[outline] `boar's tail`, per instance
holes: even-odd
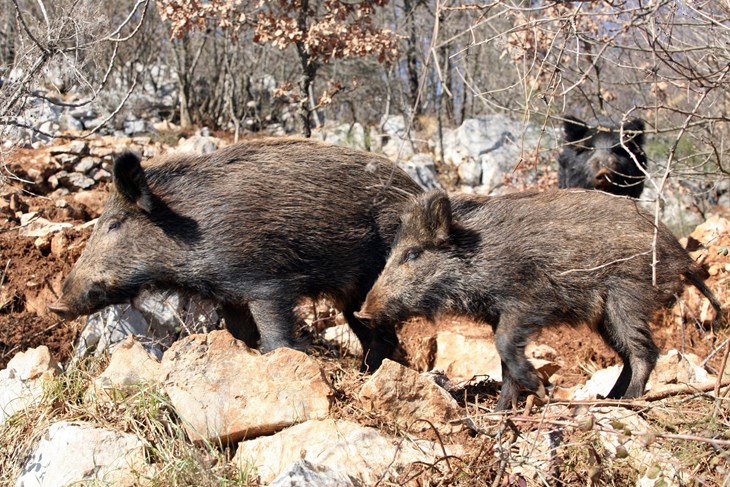
[[[710,289],[705,284],[704,279],[708,277],[707,271],[700,265],[696,264],[689,269],[684,273],[684,277],[693,285],[709,300],[715,311],[715,316],[713,320],[713,325],[718,325],[722,317],[721,307],[720,303]]]

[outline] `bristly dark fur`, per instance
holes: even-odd
[[[656,282],[652,283],[653,217],[641,209],[636,201],[595,191],[563,190],[541,193],[525,192],[498,197],[448,196],[442,192],[430,192],[419,197],[404,211],[401,227],[384,270],[369,293],[360,314],[377,322],[399,321],[418,314],[430,318],[443,314],[465,315],[494,326],[497,348],[503,363],[503,385],[498,410],[515,403],[520,386],[532,391],[540,391],[539,377],[523,353],[529,339],[541,326],[586,324],[601,335],[624,361],[623,371],[608,397],[640,397],[659,354],[651,336],[648,322],[660,307],[671,304],[684,285],[683,278],[698,287],[711,301],[720,317],[719,303],[702,281],[703,272],[664,225],[658,228]],[[449,228],[446,238],[433,239],[434,229]]]
[[[598,123],[593,127],[576,118],[569,116],[564,121],[565,145],[558,158],[559,166],[558,180],[560,188],[572,188],[598,189],[614,194],[638,198],[643,191],[647,159],[643,149],[645,125],[641,119],[634,119],[626,122],[623,126],[624,144],[621,143],[621,129],[609,123]]]
[[[124,153],[114,165],[115,186],[88,246],[64,285],[62,297],[52,309],[70,318],[131,297],[143,286],[172,287],[197,292],[221,302],[224,316],[234,333],[254,344],[259,336],[262,350],[298,345],[293,337],[294,308],[302,298],[328,296],[337,303],[368,353],[364,366],[375,369],[396,347],[394,324],[387,325],[376,335],[353,316],[384,264],[399,222],[399,216],[408,199],[422,190],[390,160],[365,152],[302,139],[277,138],[240,143],[203,156],[175,155],[151,160],[143,171],[136,156]]]

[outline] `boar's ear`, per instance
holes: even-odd
[[[146,212],[150,213],[152,209],[152,200],[151,195],[139,157],[135,154],[130,152],[124,152],[115,160],[113,168],[113,179],[114,185],[118,192],[126,198],[132,203],[137,205]]]
[[[422,209],[427,233],[429,238],[434,244],[439,245],[447,241],[452,222],[452,211],[450,201],[446,193],[442,191],[431,191],[424,196]]]
[[[565,141],[569,143],[577,142],[586,139],[588,132],[588,127],[586,123],[575,117],[571,116],[566,116],[564,122]]]
[[[626,139],[630,139],[634,141],[639,146],[643,145],[644,141],[645,122],[641,119],[636,118],[629,121],[624,124],[624,131],[629,132],[635,132],[632,134],[626,134]]]

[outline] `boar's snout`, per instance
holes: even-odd
[[[107,297],[103,285],[96,283],[92,284],[89,288],[77,293],[72,286],[68,285],[68,280],[61,296],[55,303],[47,304],[47,308],[58,315],[62,318],[68,320],[72,320],[83,314],[88,314],[106,305]]]
[[[377,326],[376,321],[382,318],[380,311],[382,310],[376,295],[378,290],[374,287],[367,296],[359,311],[354,313],[355,317],[366,322],[365,324],[370,327]]]
[[[359,319],[368,321],[372,320],[372,316],[371,312],[370,312],[364,308],[357,312],[354,312],[354,316]]]
[[[602,167],[596,174],[594,181],[594,188],[607,191],[611,189],[612,184],[611,177],[611,172],[607,167]]]
[[[70,320],[74,319],[76,316],[67,304],[60,300],[51,304],[47,304],[47,308],[52,312],[58,315],[63,319]]]

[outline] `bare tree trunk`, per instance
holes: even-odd
[[[188,35],[186,34],[179,43],[175,43],[174,49],[175,53],[176,68],[178,77],[178,91],[180,119],[179,121],[181,128],[187,128],[192,125],[192,121],[190,113],[190,105],[189,94],[191,82],[188,67],[189,64]]]
[[[418,95],[419,89],[419,76],[417,62],[417,52],[416,48],[417,42],[417,31],[415,19],[415,7],[418,5],[412,0],[403,0],[404,9],[406,14],[406,19],[409,34],[407,40],[406,56],[407,74],[409,89],[410,106],[413,111],[414,117],[421,114],[422,110]]]
[[[302,69],[302,75],[300,78],[299,86],[302,98],[299,104],[298,115],[302,125],[301,130],[303,136],[308,138],[311,137],[311,124],[314,101],[309,99],[313,91],[313,84],[319,65],[311,59],[302,41],[296,43],[296,46]],[[302,0],[302,3],[297,21],[300,32],[307,32],[307,14],[309,7],[309,0]]]

